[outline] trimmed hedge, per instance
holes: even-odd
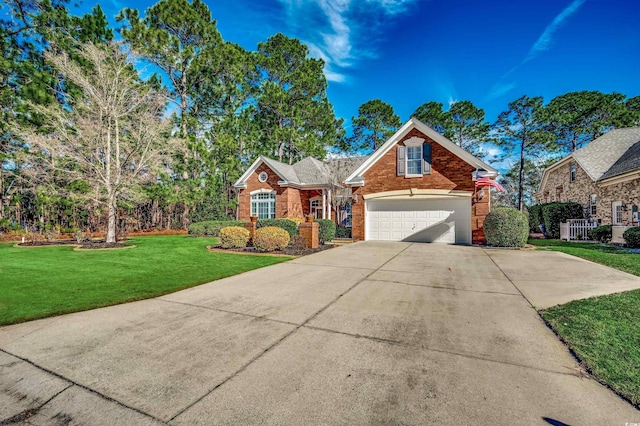
[[[534,233],[540,232],[540,225],[544,222],[542,214],[542,204],[537,204],[529,207],[529,230]]]
[[[627,246],[631,248],[640,248],[640,227],[634,227],[628,229],[623,233],[623,237],[625,240]]]
[[[257,229],[253,237],[253,245],[256,250],[262,252],[266,252],[285,249],[289,243],[290,239],[289,233],[284,228],[273,226],[268,226]]]
[[[278,219],[262,219],[258,220],[257,224],[257,228],[270,227],[274,226],[286,230],[290,238],[299,233],[298,228],[299,223],[295,219],[281,218]]]
[[[597,227],[590,230],[589,233],[589,238],[593,240],[598,241],[602,243],[608,243],[612,238],[612,225],[602,225]]]
[[[529,223],[526,215],[515,208],[505,207],[499,207],[493,209],[486,217],[484,223],[484,230],[485,236],[489,245],[499,247],[524,247],[527,241],[529,234]]]
[[[223,248],[242,248],[246,247],[250,237],[249,231],[243,227],[237,226],[228,226],[220,229],[219,234],[220,241]]]
[[[209,236],[215,237],[219,237],[220,230],[225,227],[232,226],[243,227],[243,221],[228,220],[230,221],[211,221],[195,222],[189,225],[188,230],[189,235],[196,237]]]
[[[542,213],[546,232],[548,237],[557,239],[560,238],[560,223],[566,222],[569,219],[582,219],[584,216],[584,209],[582,205],[578,203],[574,203],[570,202],[564,203],[555,202],[541,205]]]
[[[319,222],[319,242],[322,244],[331,241],[335,238],[336,234],[336,225],[334,221],[329,219],[315,219],[315,222]]]
[[[338,238],[343,238],[347,239],[352,238],[352,228],[350,227],[337,227],[336,230],[335,237]]]

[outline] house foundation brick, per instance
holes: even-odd
[[[250,222],[244,222],[244,228],[248,230],[249,232],[249,241],[252,242],[254,236],[257,228],[257,222],[253,221],[248,221]]]
[[[299,225],[299,229],[300,235],[304,237],[308,248],[319,248],[319,222],[304,222]]]

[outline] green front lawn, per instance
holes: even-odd
[[[528,243],[535,246],[538,249],[556,251],[565,253],[627,272],[634,275],[640,276],[640,255],[629,252],[621,248],[605,246],[595,243],[586,243],[570,242],[558,240],[534,239],[529,239]]]
[[[574,301],[566,304],[541,311],[543,317],[576,354],[593,376],[610,387],[637,406],[640,405],[640,289],[621,293]],[[529,243],[540,249],[558,251],[582,258],[640,276],[640,255],[619,248],[590,243],[577,243],[554,240],[529,239]]]
[[[609,386],[637,406],[640,405],[640,289],[622,293],[575,301],[540,312],[543,317],[571,348],[595,378]]]
[[[70,246],[30,248],[16,248],[9,244],[0,244],[0,325],[8,324],[154,297],[254,269],[288,260],[284,257],[254,256],[208,252],[205,247],[215,242],[213,238],[194,238],[182,235],[172,236],[133,237],[130,241],[136,248],[116,250],[76,251]]]

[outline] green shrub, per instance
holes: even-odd
[[[542,205],[537,204],[529,207],[529,227],[530,231],[536,233],[540,232],[540,226],[544,221],[542,215]]]
[[[628,229],[623,233],[623,237],[625,240],[627,246],[633,248],[640,248],[640,227],[634,227]]]
[[[612,225],[601,225],[589,231],[589,238],[593,240],[598,241],[602,243],[608,243],[612,238]]]
[[[503,207],[499,207],[493,209],[486,217],[484,223],[484,232],[489,245],[500,247],[522,247],[526,244],[529,233],[529,226],[527,216],[515,208]]]
[[[350,227],[337,227],[336,230],[335,237],[338,238],[352,238],[352,228]]]
[[[205,235],[205,231],[204,224],[203,222],[197,222],[189,225],[188,230],[189,235],[193,236],[194,237],[201,237]]]
[[[336,232],[336,225],[334,221],[329,219],[315,219],[315,222],[319,222],[319,242],[322,244],[331,241],[335,238]]]
[[[227,220],[229,221],[211,221],[195,222],[188,226],[188,230],[189,234],[195,237],[208,236],[219,237],[219,233],[222,228],[230,226],[236,226],[243,227],[243,221]]]
[[[235,226],[229,226],[221,229],[220,228],[219,235],[221,247],[226,248],[242,248],[246,247],[250,237],[249,231],[243,227]]]
[[[288,232],[282,228],[274,226],[268,226],[257,229],[253,237],[253,245],[257,251],[264,252],[279,250],[286,248],[290,240],[290,237]]]
[[[290,237],[292,237],[298,233],[298,226],[299,222],[294,218],[290,219],[286,218],[280,218],[278,219],[262,219],[258,220],[257,224],[257,228],[260,228],[273,226],[281,228],[287,231]]]
[[[307,241],[305,236],[299,234],[292,237],[291,238],[287,247],[293,250],[305,250],[307,247]]]
[[[560,237],[560,223],[566,222],[569,219],[582,219],[584,216],[584,209],[580,203],[560,203],[556,202],[542,205],[541,208],[546,232],[548,237],[556,239]]]

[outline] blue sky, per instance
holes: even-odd
[[[206,0],[224,38],[253,51],[259,42],[278,32],[301,39],[310,47],[313,55],[326,60],[325,74],[329,80],[328,94],[338,116],[345,118],[347,127],[358,106],[368,100],[378,98],[392,105],[404,122],[417,107],[427,101],[449,102],[468,99],[486,111],[488,120],[493,122],[509,102],[523,95],[543,96],[546,102],[563,93],[581,90],[618,91],[631,97],[640,95],[640,28],[638,22],[640,3],[636,0],[541,0],[531,1],[509,0],[494,1],[436,0],[248,0],[218,1]],[[117,11],[126,6],[146,9],[153,1],[102,0],[101,5],[112,21]],[[95,2],[85,0],[82,8],[91,8]]]

